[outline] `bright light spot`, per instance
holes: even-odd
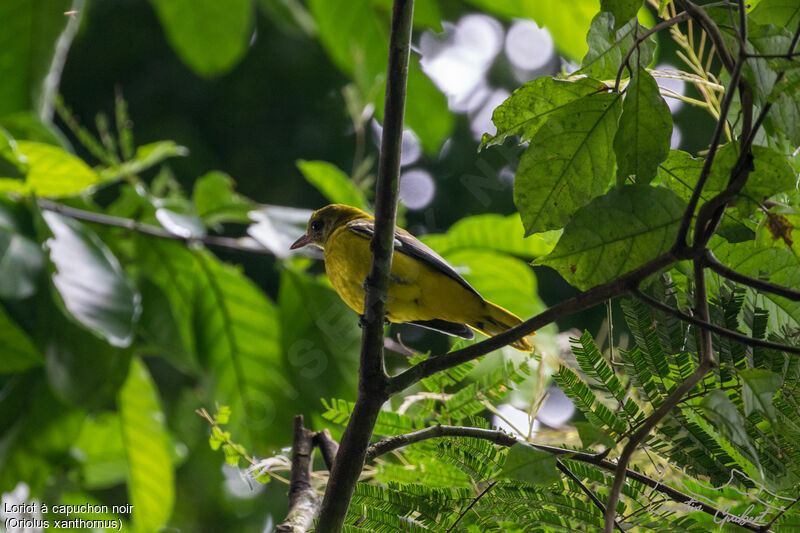
[[[674,126],[672,131],[670,145],[671,149],[678,150],[680,146],[682,139],[682,135],[680,129],[676,126]]]
[[[571,400],[562,392],[560,388],[554,386],[549,388],[547,398],[537,413],[536,419],[545,424],[552,427],[559,427],[570,420],[574,413],[575,409]]]
[[[483,133],[488,132],[492,134],[496,133],[496,129],[491,120],[494,109],[507,99],[510,93],[503,89],[496,89],[490,95],[478,112],[471,117],[470,128],[475,139],[480,139]]]
[[[404,205],[410,209],[417,210],[424,208],[432,201],[435,193],[435,185],[431,175],[427,171],[419,169],[412,169],[402,174],[400,178],[399,189],[400,198]]]
[[[222,467],[224,478],[224,485],[227,491],[236,498],[252,498],[265,489],[266,485],[261,484],[250,479],[245,474],[243,470],[225,463]]]
[[[659,86],[675,93],[681,96],[685,96],[686,84],[683,80],[672,77],[668,77],[658,76],[656,72],[656,80]],[[665,99],[672,113],[675,113],[683,107],[684,102],[678,99],[667,96]],[[655,70],[662,72],[667,75],[670,75],[674,70],[673,65],[663,64],[657,66]]]
[[[547,30],[540,28],[535,22],[528,20],[520,20],[513,23],[507,34],[505,44],[505,52],[510,62],[516,67],[523,70],[536,70],[546,65],[554,53],[553,41]]]
[[[450,108],[455,111],[469,111],[478,107],[482,101],[476,101],[473,94],[481,84],[485,85],[485,75],[502,45],[504,32],[500,23],[487,15],[470,14],[461,18],[457,25],[443,23],[444,32],[438,35],[431,32],[425,32],[421,37],[419,47],[422,57],[420,64],[423,70],[434,82],[447,97]]]
[[[492,420],[493,425],[511,434],[524,438],[528,438],[528,432],[532,437],[538,431],[540,423],[536,420],[531,421],[526,412],[516,408],[509,404],[502,404],[497,409],[501,416],[495,415]]]
[[[407,166],[414,163],[421,157],[422,153],[421,145],[418,136],[411,130],[405,129],[402,136],[401,159],[401,166]],[[382,126],[377,120],[373,119],[371,123],[373,132],[377,146],[381,146],[382,132]]]

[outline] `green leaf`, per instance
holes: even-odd
[[[601,0],[601,11],[613,13],[615,22],[614,29],[618,29],[627,23],[636,16],[639,10],[642,6],[642,0]]]
[[[173,467],[170,456],[170,437],[165,426],[163,413],[161,409],[157,390],[145,365],[136,357],[131,363],[130,373],[124,385],[120,390],[118,399],[122,438],[129,470],[128,479],[128,491],[130,500],[136,511],[132,516],[135,529],[141,532],[156,531],[168,521],[171,515],[175,496]]]
[[[584,97],[568,104],[552,114],[535,135],[530,146],[523,155],[518,168],[514,188],[514,201],[520,213],[527,235],[553,229],[559,229],[567,223],[575,211],[606,190],[613,172],[615,160],[611,142],[616,131],[620,97],[616,94],[597,94]]]
[[[80,435],[74,445],[79,451],[78,455],[81,466],[82,481],[87,489],[93,490],[109,488],[124,482],[128,473],[128,466],[122,432],[121,419],[118,413],[103,412],[87,418],[84,422]]]
[[[0,116],[0,127],[4,128],[12,137],[18,140],[36,141],[37,142],[66,148],[69,147],[69,143],[63,135],[54,125],[43,122],[33,111],[20,111],[3,116]]]
[[[796,28],[800,19],[800,5],[794,0],[761,0],[749,15],[752,20],[761,24],[770,24],[780,28]]]
[[[734,444],[750,452],[750,459],[759,467],[758,455],[746,431],[746,421],[730,398],[721,389],[713,389],[704,396],[700,405],[706,415],[718,430]]]
[[[4,374],[20,372],[33,367],[40,366],[44,360],[28,336],[7,314],[1,305],[0,307],[0,338],[4,339],[0,349],[0,375]]]
[[[614,140],[614,148],[618,165],[617,174],[617,184],[624,184],[631,176],[634,183],[647,184],[655,177],[658,166],[669,155],[672,129],[673,125],[670,110],[659,92],[659,87],[651,75],[643,68],[639,67],[626,89],[618,130]]]
[[[559,52],[571,60],[576,61],[586,54],[587,48],[585,37],[598,7],[596,0],[575,0],[570,2],[569,9],[564,9],[563,5],[557,2],[509,0],[467,0],[472,4],[482,9],[508,19],[520,18],[533,20],[541,27],[547,28]]]
[[[47,197],[58,197],[71,196],[83,191],[100,182],[101,178],[81,160],[56,146],[28,141],[17,141],[18,151],[27,158],[29,169],[25,180],[13,179],[6,177],[0,177],[0,191],[10,191]]]
[[[45,257],[39,245],[19,232],[11,214],[0,204],[0,298],[11,300],[22,299],[32,296],[36,291],[45,262]]]
[[[40,112],[50,104],[45,101],[45,90],[44,81],[54,60],[58,39],[67,24],[77,25],[81,16],[65,16],[64,13],[72,9],[73,0],[55,0],[44,2],[25,0],[3,0],[0,4],[0,18],[3,22],[4,31],[0,35],[0,116],[16,111],[33,110]],[[63,44],[65,52],[69,45],[69,39]]]
[[[500,476],[507,479],[511,479],[537,485],[548,485],[561,480],[556,465],[556,457],[549,453],[537,450],[531,446],[519,443],[511,446],[505,460]]]
[[[737,199],[737,209],[742,216],[746,216],[756,210],[761,202],[778,193],[794,190],[797,176],[788,162],[786,157],[772,148],[761,146],[752,146],[754,170],[750,173],[746,185]],[[727,186],[731,173],[739,154],[738,142],[731,142],[721,147],[713,166],[709,181],[721,190]]]
[[[97,235],[81,223],[53,212],[45,211],[42,215],[53,236],[46,241],[50,259],[56,269],[53,282],[67,310],[82,324],[115,346],[126,347],[132,342],[134,325],[141,311],[140,297],[133,284],[123,271],[116,259]]]
[[[253,7],[250,0],[228,0],[224,3],[213,0],[150,0],[172,47],[184,63],[201,76],[212,77],[226,73],[236,66],[246,53],[253,29]]]
[[[783,383],[780,375],[765,369],[748,369],[738,371],[738,375],[742,380],[742,396],[746,417],[756,411],[762,414],[767,419],[773,423],[776,423],[776,410],[773,404],[773,398]]]
[[[352,206],[367,211],[369,207],[363,193],[346,174],[333,164],[323,161],[313,161],[297,160],[297,166],[307,181],[332,203],[338,203]]]
[[[601,429],[596,427],[588,422],[575,422],[574,424],[578,431],[582,446],[585,448],[592,448],[596,444],[600,444],[609,449],[613,449],[616,445],[614,439]]]
[[[308,6],[317,24],[320,42],[337,67],[354,79],[363,94],[373,94],[377,119],[383,120],[384,86],[388,48],[388,24],[376,13],[371,0],[310,0]],[[420,69],[418,58],[412,57],[409,66],[405,122],[418,136],[426,153],[434,153],[452,130],[454,118],[447,108],[446,98]]]
[[[19,152],[16,141],[5,129],[0,126],[0,175],[15,178],[24,178],[29,168],[26,157]]]
[[[538,130],[553,113],[569,103],[582,97],[607,90],[603,83],[587,78],[580,78],[574,81],[557,80],[547,75],[528,82],[514,91],[492,114],[492,120],[498,131],[494,136],[485,133],[479,149],[501,144],[509,137],[518,135],[520,143],[530,141]]]
[[[196,251],[195,256],[196,264],[191,275],[195,277],[192,304],[197,351],[215,378],[214,401],[231,407],[230,431],[250,449],[255,442],[257,451],[270,445],[277,446],[290,430],[291,413],[280,407],[297,398],[297,392],[286,379],[282,361],[280,322],[276,307],[256,285],[235,268],[220,262],[206,251]]]
[[[647,30],[636,20],[631,20],[619,29],[615,30],[614,16],[609,13],[600,12],[592,21],[591,27],[587,35],[588,51],[583,59],[580,72],[600,80],[615,80],[623,59],[636,40],[636,36],[644,34]],[[646,68],[653,60],[656,44],[654,37],[650,36],[639,45],[639,51],[633,53],[630,59],[631,65]]]
[[[258,4],[263,12],[278,28],[287,33],[298,35],[314,36],[316,32],[316,26],[312,18],[300,0],[259,0]]]
[[[175,157],[184,157],[189,154],[188,149],[170,140],[165,141],[160,141],[140,146],[137,148],[133,158],[119,165],[110,167],[103,171],[101,175],[104,181],[117,179],[124,176],[134,175],[142,172],[158,164],[167,159]]]
[[[630,185],[614,188],[607,194],[594,200],[575,214],[555,248],[549,255],[535,262],[555,268],[569,283],[582,290],[611,280],[643,264],[668,250],[673,245],[678,226],[683,214],[684,204],[671,190],[639,185]]]
[[[234,192],[235,181],[228,175],[218,171],[212,171],[202,176],[195,182],[192,197],[197,215],[208,225],[212,225],[224,222],[250,223],[248,212],[255,208],[255,204],[248,199]]]
[[[558,231],[547,232],[538,234],[525,238],[525,232],[518,214],[510,215],[506,217],[495,214],[485,214],[466,217],[461,219],[451,226],[445,234],[431,234],[420,237],[423,242],[441,254],[446,254],[452,251],[463,249],[488,249],[530,259],[544,255],[552,251],[560,235]]]
[[[139,354],[152,354],[162,356],[178,368],[187,373],[195,373],[198,369],[198,364],[195,356],[185,339],[188,332],[182,331],[178,316],[168,294],[159,286],[149,278],[142,278],[138,284],[142,300],[142,312],[135,330],[143,342]],[[186,319],[191,317],[182,317]]]

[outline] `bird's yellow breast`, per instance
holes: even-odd
[[[388,319],[393,322],[406,322],[438,319],[452,322],[465,323],[483,312],[483,300],[451,278],[431,268],[418,260],[395,251],[391,269],[386,306]],[[359,314],[363,314],[365,293],[363,285],[370,269],[372,257],[369,247],[370,241],[343,225],[332,233],[325,244],[325,265],[328,276],[340,297]]]

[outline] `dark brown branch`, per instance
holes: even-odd
[[[800,291],[796,291],[788,288],[768,281],[755,278],[742,274],[723,264],[708,249],[706,257],[706,263],[709,268],[725,278],[762,291],[772,293],[786,298],[793,301],[800,301]]]
[[[761,339],[757,339],[732,330],[727,329],[701,320],[671,307],[639,291],[633,291],[632,294],[639,299],[651,306],[673,316],[677,317],[681,320],[724,337],[729,338],[750,346],[756,346],[789,353],[800,354],[800,348]]]
[[[313,437],[314,445],[320,449],[325,463],[330,472],[333,468],[334,461],[340,445],[332,438],[328,429],[324,429],[315,433]]]
[[[654,273],[669,266],[681,257],[668,252],[610,282],[597,286],[555,305],[515,327],[471,346],[442,355],[431,357],[415,365],[390,379],[389,393],[393,394],[403,390],[422,379],[472,360],[509,344],[560,318],[589,308],[625,293],[634,288],[643,280]]]
[[[793,501],[793,502],[783,509],[778,512],[769,522],[761,527],[760,531],[764,532],[768,532],[774,523],[782,516],[788,511],[796,504],[800,501],[800,497],[799,497]]]
[[[666,28],[687,20],[689,17],[689,13],[684,11],[673,17],[663,21],[655,25],[647,31],[641,36],[635,39],[633,44],[624,57],[617,74],[615,82],[615,91],[618,93],[622,75],[627,66],[630,71],[629,62],[630,58],[639,45],[652,35]]]
[[[392,258],[397,205],[401,150],[414,0],[394,0],[391,23],[382,137],[375,201],[375,232],[371,241],[372,263],[370,272],[364,283],[366,291],[359,373],[359,383],[356,403],[341,441],[326,490],[321,510],[317,533],[337,533],[341,531],[354,489],[362,470],[365,456],[378,414],[388,395],[387,389],[388,377],[384,370],[383,342],[385,303]]]
[[[291,477],[289,493],[289,510],[285,521],[275,529],[279,532],[304,533],[312,529],[320,504],[320,498],[313,489],[310,482],[313,465],[314,446],[313,441],[314,433],[304,427],[302,415],[296,415],[294,419],[294,430],[291,463]]]
[[[249,246],[234,238],[217,236],[187,237],[176,235],[156,226],[139,222],[131,219],[113,216],[79,209],[63,205],[43,198],[38,198],[38,204],[41,209],[58,213],[71,218],[101,225],[121,228],[162,239],[177,240],[185,243],[198,242],[211,246],[240,251],[272,255],[268,249],[261,247]]]
[[[600,511],[602,516],[606,514],[606,508],[604,505],[594,493],[570,470],[558,459],[556,459],[556,465],[559,470],[570,478],[571,480],[577,484],[582,491]],[[625,532],[624,531],[618,522],[614,520],[615,527],[622,533]]]
[[[674,408],[679,404],[683,397],[699,383],[711,369],[714,364],[710,330],[704,329],[702,333],[702,354],[700,363],[693,373],[681,383],[641,425],[630,438],[625,445],[617,461],[614,480],[606,503],[605,526],[605,533],[612,533],[615,524],[616,508],[626,477],[630,460],[637,449],[659,422]],[[694,264],[695,282],[696,286],[695,297],[697,304],[697,311],[704,323],[709,323],[709,317],[705,278],[704,266],[702,258],[694,258]]]
[[[608,472],[615,472],[617,465],[596,454],[581,452],[559,447],[522,442],[514,437],[499,430],[490,430],[459,426],[432,426],[440,428],[436,431],[425,433],[423,438],[421,432],[432,428],[428,428],[409,434],[396,436],[374,444],[371,449],[381,448],[382,453],[372,455],[373,459],[383,454],[397,449],[405,445],[423,441],[428,439],[453,436],[477,438],[490,441],[496,444],[507,447],[518,444],[530,447],[568,460],[596,466]],[[627,477],[652,488],[676,502],[685,503],[690,501],[705,513],[714,516],[725,516],[726,512],[703,502],[695,501],[688,495],[676,489],[665,485],[660,481],[649,477],[641,473],[629,469],[626,473]],[[741,526],[752,531],[761,531],[758,525],[748,522]],[[392,441],[394,445],[382,444],[387,441]],[[407,437],[399,440],[396,437]],[[404,441],[405,444],[397,444]]]

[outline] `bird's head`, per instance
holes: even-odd
[[[324,249],[325,244],[328,238],[336,228],[352,220],[363,218],[371,219],[371,216],[357,208],[341,204],[331,204],[314,212],[309,220],[306,234],[302,236],[292,244],[291,249],[297,249],[310,244]]]

